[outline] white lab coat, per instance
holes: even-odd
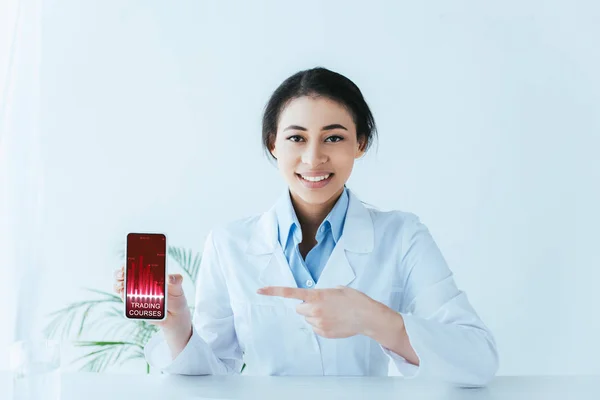
[[[498,367],[498,356],[493,336],[471,306],[465,293],[457,288],[453,275],[428,230],[413,213],[398,211],[384,212],[368,208],[349,189],[349,204],[343,232],[314,288],[319,289],[343,285],[359,290],[403,315],[409,340],[420,360],[418,367],[364,335],[340,339],[328,339],[315,334],[308,323],[294,310],[300,300],[260,295],[255,291],[262,286],[297,286],[278,240],[275,207],[262,214],[232,222],[211,231],[206,240],[197,281],[192,337],[182,352],[173,361],[161,331],[155,334],[145,347],[145,356],[150,365],[166,373],[195,375],[239,373],[243,363],[247,364],[244,374],[261,375],[387,375],[390,357],[404,377],[431,377],[462,386],[481,386],[493,379]]]

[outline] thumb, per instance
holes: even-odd
[[[182,286],[183,278],[181,274],[169,274],[169,285],[168,290],[170,295],[179,296],[183,295],[183,290]]]

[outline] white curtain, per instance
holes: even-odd
[[[43,211],[43,172],[41,168],[40,84],[42,0],[1,0],[0,5],[0,303],[3,315],[0,319],[0,370],[8,368],[8,347],[13,341],[35,335],[32,328],[37,302],[36,294],[43,269],[42,265],[40,228]]]

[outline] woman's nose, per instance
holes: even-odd
[[[302,162],[313,167],[321,164],[327,161],[327,156],[323,150],[319,145],[313,145],[311,146],[307,146],[305,150],[302,155]]]

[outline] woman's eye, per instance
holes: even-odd
[[[334,142],[332,143],[338,142],[344,140],[344,138],[340,136],[336,135],[334,135],[329,137],[324,141],[329,142]],[[298,135],[295,135],[288,137],[288,141],[289,140],[293,142],[297,142],[304,141],[304,137]]]
[[[329,141],[329,139],[332,139],[331,142],[338,142],[343,140],[343,137],[335,135],[333,136],[331,136],[326,139],[326,141]]]

